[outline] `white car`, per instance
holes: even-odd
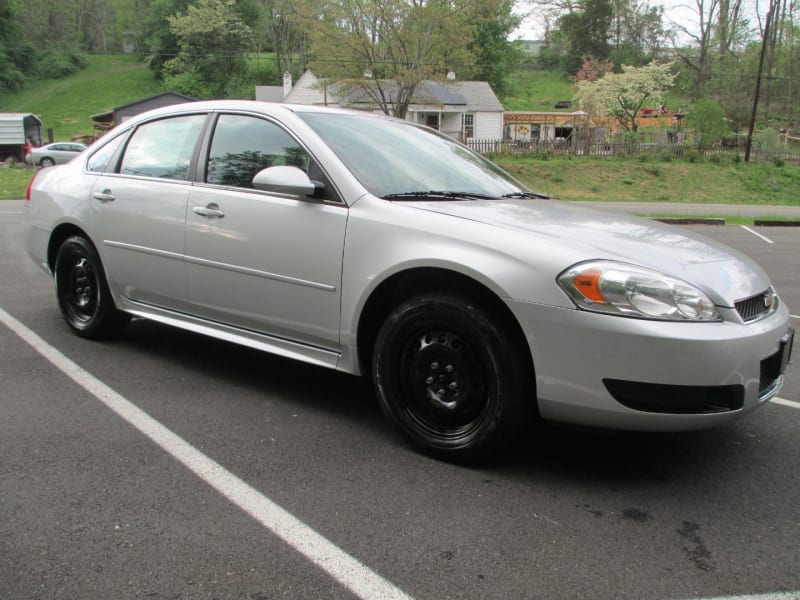
[[[761,267],[738,252],[695,234],[650,221],[583,209],[533,193],[493,164],[446,136],[411,123],[361,112],[238,101],[212,101],[174,106],[143,114],[120,125],[69,165],[40,171],[31,185],[25,216],[25,243],[30,256],[55,278],[56,296],[67,324],[78,335],[96,339],[117,333],[133,315],[372,379],[385,414],[407,439],[428,453],[451,460],[468,460],[489,454],[516,437],[530,414],[549,420],[616,429],[671,430],[701,428],[725,423],[762,405],[780,390],[793,341],[788,312]]]
[[[34,166],[49,167],[58,164],[63,164],[72,160],[87,148],[85,144],[74,142],[59,142],[49,144],[33,149],[26,157],[26,162]]]

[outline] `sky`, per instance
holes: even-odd
[[[649,4],[664,6],[665,18],[665,26],[669,27],[671,22],[679,23],[691,29],[692,25],[698,23],[698,17],[695,0],[662,0],[649,2]],[[524,18],[522,25],[512,34],[511,39],[539,39],[543,37],[544,30],[539,19],[534,16]],[[754,17],[756,9],[759,5],[767,6],[769,0],[743,0],[746,13],[750,14],[755,27],[757,23]],[[530,11],[530,6],[534,3],[526,0],[517,0],[515,13],[523,15]],[[646,3],[648,0],[639,0]]]

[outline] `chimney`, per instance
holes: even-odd
[[[290,72],[286,71],[283,75],[283,98],[285,99],[291,91],[292,87],[292,76]]]

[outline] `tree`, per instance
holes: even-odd
[[[597,60],[604,60],[609,58],[611,50],[609,42],[613,12],[611,0],[584,0],[582,9],[565,14],[558,20],[558,27],[567,42],[569,50],[568,67],[570,74],[574,74],[580,66],[584,57],[589,56]]]
[[[294,53],[301,53],[304,42],[304,37],[298,25],[297,18],[297,10],[298,2],[294,0],[263,0],[262,13],[262,24],[261,31],[263,36],[262,40],[274,53],[278,73],[291,72],[294,62]]]
[[[670,71],[672,63],[660,64],[652,63],[643,67],[623,66],[620,74],[610,73],[594,82],[585,80],[578,82],[575,98],[585,112],[614,116],[626,130],[635,132],[638,128],[637,117],[642,108],[646,105],[660,106],[665,92],[672,86],[675,75]]]
[[[299,11],[300,23],[310,41],[309,52],[311,68],[336,86],[340,95],[360,94],[368,98],[386,114],[404,117],[415,92],[424,80],[442,77],[455,66],[473,63],[473,58],[468,48],[472,40],[471,32],[458,17],[453,5],[445,1],[401,0],[363,0],[359,1],[323,0]]]
[[[150,68],[158,78],[162,78],[164,74],[163,68],[167,61],[177,56],[180,49],[178,40],[171,28],[168,18],[186,12],[190,0],[153,0],[145,17],[144,33],[143,35],[150,52],[147,61]]]
[[[19,44],[20,38],[20,31],[16,19],[16,8],[12,0],[0,0],[0,91],[16,91],[24,82],[24,76],[19,68],[18,61],[15,60],[11,50]]]
[[[508,90],[507,79],[509,73],[514,70],[520,59],[520,52],[509,39],[510,34],[518,25],[520,20],[513,12],[514,4],[513,0],[486,0],[467,4],[462,11],[462,23],[472,29],[472,41],[468,48],[478,67],[468,74],[474,78],[487,81],[496,93],[501,94]]]
[[[712,100],[701,100],[694,105],[687,117],[687,125],[694,130],[694,137],[695,145],[700,149],[709,147],[720,140],[730,130],[725,122],[725,112],[721,106]]]
[[[195,94],[204,88],[207,96],[222,96],[229,81],[242,74],[245,69],[244,52],[248,50],[252,41],[252,32],[237,12],[237,3],[233,0],[199,0],[197,4],[189,5],[186,14],[168,17],[170,28],[178,42],[180,49],[178,56],[169,60],[164,64],[165,80],[178,91]]]

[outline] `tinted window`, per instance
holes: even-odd
[[[273,123],[254,117],[238,115],[221,115],[215,128],[209,154],[206,176],[206,183],[247,188],[252,188],[252,179],[260,170],[273,166],[297,166],[308,173],[309,156],[301,146],[285,131]]]
[[[181,180],[186,179],[193,152],[206,117],[205,115],[191,115],[160,120],[142,125],[136,130],[126,148],[122,161],[120,172],[126,174]]]
[[[110,161],[114,155],[125,136],[124,135],[120,135],[104,145],[98,150],[94,152],[87,162],[87,170],[93,172],[105,172]]]

